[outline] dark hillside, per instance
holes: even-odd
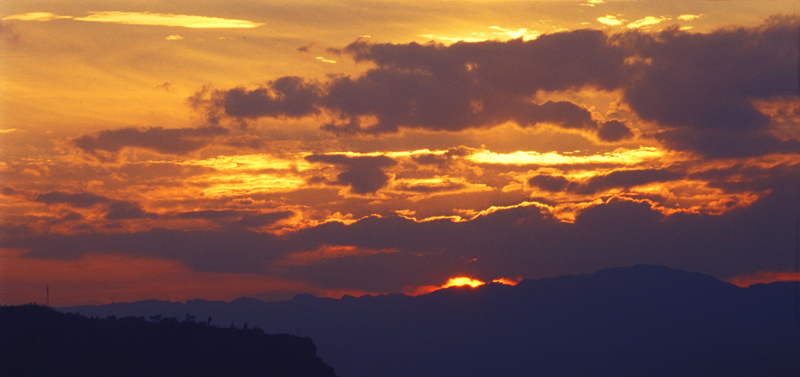
[[[213,327],[203,322],[197,323],[188,318],[182,322],[172,318],[146,321],[144,317],[106,318],[89,318],[75,314],[63,314],[49,308],[35,305],[0,307],[0,376],[149,376],[281,376],[334,377],[333,368],[323,363],[316,355],[316,348],[310,339],[286,335],[269,335],[258,329],[234,329]]]

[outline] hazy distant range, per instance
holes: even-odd
[[[186,303],[156,301],[62,308],[63,312],[75,312],[90,316],[155,316],[183,318],[188,314],[220,326],[258,327],[269,333],[286,333],[311,337],[318,348],[318,354],[340,377],[597,376],[800,376],[800,333],[796,319],[796,283],[777,283],[741,288],[709,276],[656,266],[640,266],[602,270],[593,274],[524,281],[515,286],[489,284],[476,288],[451,288],[420,296],[388,295],[326,299],[301,294],[289,301],[269,302],[245,298],[227,302],[193,300]]]

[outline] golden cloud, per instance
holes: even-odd
[[[612,15],[605,15],[607,16],[597,18],[597,21],[603,24],[611,26],[617,26],[622,24],[624,20],[619,19]]]
[[[614,151],[596,155],[580,156],[552,152],[542,153],[530,151],[519,151],[511,153],[496,153],[484,150],[467,156],[466,159],[477,163],[519,165],[527,165],[534,164],[547,166],[555,165],[605,163],[627,165],[632,165],[648,160],[662,158],[666,153],[662,150],[651,147],[641,147],[637,149],[619,149]]]
[[[59,16],[53,13],[45,12],[31,12],[26,14],[13,15],[3,18],[3,20],[10,20],[33,21],[49,21],[57,19],[69,19],[73,17],[67,16]]]
[[[692,21],[696,19],[698,19],[704,16],[705,15],[699,14],[701,15],[685,14],[683,15],[678,16],[678,19],[685,21]]]
[[[143,12],[130,12],[106,11],[104,12],[90,12],[89,16],[74,18],[76,20],[82,21],[114,23],[134,25],[141,25],[164,26],[194,28],[254,28],[263,25],[262,23],[256,23],[247,20],[227,19],[222,18],[191,15],[186,15],[166,14]]]
[[[627,25],[628,28],[641,28],[658,24],[664,21],[670,20],[670,18],[664,16],[658,17],[648,16],[646,17],[632,22]]]
[[[168,14],[140,12],[101,11],[103,12],[92,12],[87,16],[82,17],[62,16],[47,12],[33,12],[5,17],[3,20],[42,21],[49,21],[59,19],[71,19],[79,21],[114,23],[132,25],[164,26],[194,28],[254,28],[264,24],[246,20],[230,19],[192,15]]]

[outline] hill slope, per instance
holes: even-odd
[[[145,321],[144,317],[109,318],[105,319],[89,318],[74,314],[64,314],[48,308],[34,305],[0,307],[0,376],[238,376],[335,377],[333,370],[316,356],[316,349],[310,339],[284,335],[269,335],[260,330],[223,329],[189,321],[179,322],[175,319],[162,320],[157,323]]]

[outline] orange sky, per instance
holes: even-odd
[[[733,282],[784,280],[793,273],[800,164],[800,99],[797,92],[800,25],[796,1],[738,2],[700,1],[642,2],[616,1],[299,1],[273,2],[103,1],[88,3],[11,0],[0,7],[0,305],[43,301],[46,284],[56,306],[149,299],[285,299],[306,291],[321,296],[422,292],[462,275],[484,282],[591,272],[606,267],[651,263],[705,273]]]

